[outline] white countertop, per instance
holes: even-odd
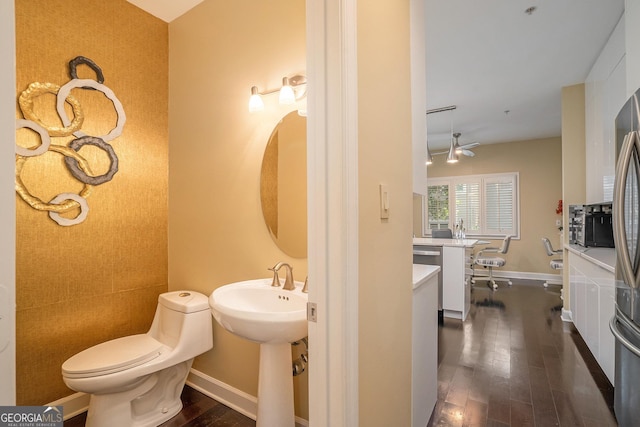
[[[437,275],[441,268],[438,266],[419,264],[413,264],[413,288],[414,290],[418,288],[428,281],[428,280]],[[435,283],[437,284],[437,280]]]
[[[434,246],[465,247],[472,247],[479,241],[476,239],[457,239],[435,238],[413,238],[413,245],[427,245]]]
[[[615,248],[610,248],[584,247],[574,244],[565,245],[565,249],[589,261],[610,272],[615,273],[616,257],[616,253]]]

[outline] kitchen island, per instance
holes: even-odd
[[[441,266],[441,272],[439,276],[439,289],[438,308],[444,317],[456,318],[465,321],[470,305],[470,285],[471,268],[470,264],[472,248],[479,242],[475,239],[413,238],[414,264],[425,264]]]

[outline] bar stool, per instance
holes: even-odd
[[[542,240],[544,247],[548,256],[556,256],[562,254],[562,249],[554,250],[549,239],[545,237]],[[550,267],[555,270],[563,270],[563,258],[557,258],[550,261]],[[546,281],[542,284],[545,288],[549,286],[549,281]],[[559,283],[562,285],[562,282]]]
[[[477,280],[486,280],[494,291],[498,288],[496,280],[506,281],[509,286],[513,284],[508,278],[500,279],[493,278],[493,267],[501,268],[506,264],[506,259],[496,256],[487,256],[486,253],[501,254],[507,254],[512,236],[506,236],[500,248],[496,248],[488,247],[481,250],[475,258],[474,264],[489,268],[489,276],[476,276],[475,273],[471,280],[474,285]]]

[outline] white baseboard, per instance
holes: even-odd
[[[257,398],[192,368],[187,378],[186,383],[193,388],[223,404],[246,416],[255,420],[257,411]]]
[[[562,321],[567,322],[572,322],[572,312],[563,308],[562,311],[561,317]]]
[[[49,403],[43,406],[63,406],[63,419],[67,420],[88,410],[90,395],[84,393],[78,392],[71,395]]]
[[[203,373],[195,369],[191,369],[186,383],[193,388],[240,413],[254,420],[256,419],[257,409],[257,398]],[[63,406],[64,421],[68,419],[87,411],[89,405],[90,395],[79,392],[47,404],[46,406]],[[296,427],[308,427],[308,421],[296,416]]]
[[[192,368],[187,379],[187,384],[193,388],[246,416],[254,420],[256,419],[257,409],[257,398],[203,373],[197,370]],[[308,421],[296,416],[296,427],[308,427]]]

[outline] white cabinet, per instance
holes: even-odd
[[[467,261],[471,255],[471,248],[456,246],[445,246],[443,249],[443,271],[442,304],[443,312],[444,316],[465,320],[470,308],[470,282],[466,267]]]
[[[437,273],[413,291],[412,338],[412,427],[426,427],[437,400],[438,334],[438,280]]]
[[[624,19],[621,19],[596,61],[585,81],[585,116],[586,162],[586,203],[596,203],[605,200],[612,200],[613,190],[613,181],[615,170],[615,136],[614,121],[617,114],[627,98],[626,89],[627,68],[625,64],[625,30]]]
[[[615,305],[615,296],[614,277],[613,273],[591,262],[572,252],[569,252],[570,286],[570,307],[574,324],[600,366],[612,383],[614,382],[615,351],[615,340],[608,327],[610,318],[614,315]]]
[[[640,40],[640,26],[636,25],[640,17],[640,0],[625,0],[625,11],[624,16],[625,24],[625,35],[626,43],[625,47],[626,53],[627,97],[630,97],[640,86],[640,43],[637,42]]]
[[[614,383],[615,349],[615,339],[609,328],[609,321],[614,316],[615,308],[615,288],[612,283],[612,286],[601,287],[599,297],[599,318],[598,322],[600,343],[599,352],[599,359],[602,359],[601,367],[611,382]]]

